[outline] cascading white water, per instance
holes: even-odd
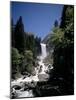
[[[39,55],[39,59],[41,60],[38,61],[39,65],[35,68],[36,74],[34,77],[33,75],[26,77],[24,80],[23,77],[20,78],[12,82],[11,83],[12,88],[15,84],[16,85],[20,86],[21,84],[21,87],[23,83],[27,82],[31,83],[33,80],[34,82],[41,81],[45,81],[46,79],[46,82],[49,77],[49,76],[50,75],[45,72],[49,70],[47,65],[46,67],[43,61],[46,56],[47,56],[46,45],[46,44],[41,43],[41,52],[42,52],[40,57]],[[34,97],[33,92],[32,90],[27,91],[29,90],[27,90],[22,92],[21,90],[17,91],[16,89],[16,93],[18,94],[18,97]],[[42,71],[39,71],[40,70]],[[40,78],[39,79],[39,77],[40,77]]]
[[[43,67],[40,69],[42,69],[40,73],[41,74],[46,74],[45,71],[46,67],[43,62],[43,60],[47,55],[46,46],[47,45],[43,43],[39,44],[41,45],[41,57],[39,58],[41,58],[39,62],[39,65]]]
[[[47,56],[46,45],[46,44],[41,43],[41,49],[42,53],[41,58],[43,59]]]

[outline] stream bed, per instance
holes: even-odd
[[[53,68],[50,64],[50,68],[47,67],[49,66],[45,66],[43,62],[41,61],[43,60],[39,61],[39,67],[38,65],[35,69],[36,73],[37,74],[33,76],[33,75],[25,77],[25,76],[20,77],[22,78],[18,78],[18,79],[11,82],[11,90],[12,92],[11,93],[13,94],[13,98],[14,98],[18,97],[16,98],[23,97],[35,97],[34,92],[33,94],[33,89],[35,92],[35,88],[38,88],[36,87],[38,82],[43,82],[48,81],[49,77],[49,71],[53,69]]]

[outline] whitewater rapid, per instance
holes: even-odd
[[[44,59],[47,55],[46,49],[46,45],[41,43],[41,47],[42,53],[40,57],[39,55],[39,58],[38,65],[35,69],[36,74],[34,75],[28,76],[24,78],[23,77],[22,75],[20,79],[19,77],[18,79],[11,82],[11,87],[16,86],[14,85],[21,86],[22,87],[24,83],[28,83],[35,82],[35,83],[39,81],[48,81],[49,77],[49,74],[45,72],[49,72],[50,69],[53,69],[52,65],[49,69],[47,65],[46,67],[45,64],[43,62]],[[14,88],[14,92],[16,92],[17,96],[20,97],[34,97],[33,92],[34,91],[30,90],[22,91],[21,89],[19,90],[15,90]]]

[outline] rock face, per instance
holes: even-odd
[[[39,81],[47,81],[49,79],[49,75],[47,74],[40,74],[38,75]]]

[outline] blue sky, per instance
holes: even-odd
[[[49,33],[50,33],[53,27],[55,20],[58,20],[60,22],[62,11],[63,5],[53,4],[44,4],[40,3],[42,4],[36,3],[32,3],[16,2],[11,2],[11,17],[13,18],[14,24],[16,23],[19,18],[19,16],[22,16],[24,27],[25,31],[28,32],[34,33],[36,35],[42,38],[43,38]]]

